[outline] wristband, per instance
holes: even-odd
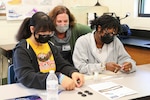
[[[61,73],[60,72],[59,77],[58,81],[59,79],[59,84],[61,84],[63,79],[64,79],[64,77],[65,75]]]

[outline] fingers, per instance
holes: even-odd
[[[70,91],[75,89],[75,84],[70,84],[72,85],[67,86],[65,89],[69,91]]]
[[[77,72],[74,72],[72,75],[72,79],[74,80],[76,87],[81,87],[84,83],[84,75]]]
[[[125,62],[122,66],[122,70],[125,72],[130,72],[132,69],[132,64],[129,62]]]
[[[74,72],[73,76],[72,74],[72,80],[70,77],[66,76],[64,78],[62,81],[62,84],[61,84],[63,88],[65,88],[67,90],[72,90],[76,88],[74,87],[81,87],[84,83],[84,75],[77,72]]]
[[[115,73],[116,73],[120,70],[121,70],[127,73],[131,71],[129,70],[132,70],[132,64],[129,62],[124,62],[123,65],[115,64],[113,64],[113,70],[111,70]]]
[[[114,71],[112,72],[117,73],[120,69],[117,67],[115,67]]]
[[[113,72],[116,73],[121,69],[121,66],[117,64],[116,63],[113,67]]]
[[[121,66],[120,65],[113,62],[110,62],[106,63],[106,70],[109,70],[115,73],[117,73],[121,68]]]
[[[75,89],[75,84],[73,80],[67,76],[66,75],[62,81],[62,84],[61,84],[63,88],[67,90],[71,90]]]
[[[85,78],[80,78],[76,80],[75,81],[76,87],[80,87],[84,84],[84,80],[83,79]]]
[[[131,67],[124,67],[123,70],[125,72],[130,72],[131,71]]]

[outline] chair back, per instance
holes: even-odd
[[[9,84],[16,83],[15,78],[15,76],[14,67],[12,63],[10,66],[9,64],[8,71],[7,83]]]

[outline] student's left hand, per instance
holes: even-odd
[[[131,72],[129,71],[132,70],[132,64],[129,62],[124,62],[122,66],[122,70],[127,73]]]
[[[84,75],[78,72],[73,72],[72,74],[72,78],[76,85],[76,87],[81,87],[84,83]]]

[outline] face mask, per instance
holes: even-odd
[[[61,33],[63,33],[67,31],[69,27],[69,25],[61,26],[57,25],[59,26],[56,26],[56,30]]]
[[[107,33],[103,36],[101,36],[101,41],[104,43],[108,44],[112,42],[114,38],[113,34],[112,36],[108,33]]]
[[[54,34],[53,33],[49,35],[39,35],[39,37],[37,39],[35,36],[36,41],[40,43],[47,43]]]

